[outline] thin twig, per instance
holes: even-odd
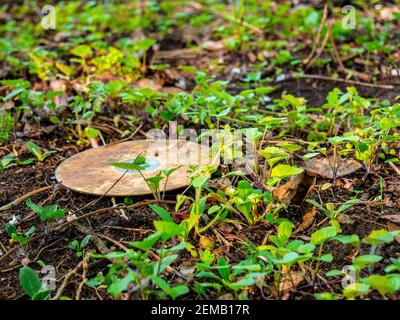
[[[329,28],[328,28],[325,36],[323,40],[321,45],[316,54],[309,62],[305,67],[305,71],[306,70],[312,66],[316,60],[317,60],[324,50],[330,37],[330,33],[331,33]],[[327,24],[329,24],[328,22]]]
[[[375,84],[362,82],[353,80],[349,80],[340,78],[332,78],[327,76],[311,74],[302,74],[301,76],[297,77],[293,76],[286,79],[297,79],[301,78],[310,79],[321,80],[328,81],[341,82],[349,84],[354,85],[369,87],[374,88],[386,89],[390,90],[395,88],[394,87],[393,85],[380,84]]]
[[[325,5],[322,18],[318,31],[317,36],[315,40],[311,51],[307,58],[303,60],[303,64],[308,65],[314,54],[316,50],[318,43],[319,43],[323,27],[327,18],[328,10],[328,6],[326,3]]]
[[[8,210],[17,205],[28,198],[32,197],[33,196],[46,191],[52,188],[51,184],[50,186],[46,186],[35,190],[28,193],[16,199],[8,204],[4,205],[5,206],[0,207],[0,211],[3,211]]]
[[[86,283],[87,279],[86,277],[88,269],[88,265],[89,255],[86,255],[83,260],[82,269],[82,280],[78,286],[75,297],[76,297],[76,300],[80,300],[81,292],[84,284]]]
[[[88,259],[88,255],[84,257],[84,259],[78,263],[75,268],[69,271],[64,277],[63,283],[61,285],[57,291],[56,295],[50,300],[58,300],[61,296],[64,290],[68,283],[68,282],[72,275],[74,275],[83,265],[86,258],[87,257]]]
[[[74,218],[62,224],[55,228],[54,229],[53,231],[57,231],[61,230],[70,225],[80,220],[93,216],[110,211],[113,211],[121,209],[135,209],[149,204],[158,203],[174,204],[177,202],[173,200],[165,200],[161,201],[155,200],[148,200],[141,202],[137,203],[127,206],[122,205],[113,207],[103,208],[93,211]]]
[[[398,175],[400,176],[400,169],[395,165],[391,162],[389,162],[389,164]]]

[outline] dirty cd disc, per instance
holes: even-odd
[[[55,173],[57,181],[69,189],[82,193],[94,195],[121,196],[129,196],[142,195],[151,193],[141,174],[137,171],[117,168],[111,164],[115,162],[132,162],[137,156],[142,155],[146,160],[146,167],[141,172],[146,178],[154,176],[162,170],[166,170],[181,166],[169,176],[165,191],[181,188],[189,185],[188,170],[190,165],[206,165],[211,164],[210,151],[207,146],[184,140],[138,140],[118,143],[91,149],[77,154],[67,159],[60,164]],[[161,180],[160,186],[163,192],[165,180]]]

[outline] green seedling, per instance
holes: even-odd
[[[59,209],[57,205],[41,206],[34,204],[30,198],[29,197],[26,201],[26,205],[30,208],[36,213],[37,213],[41,221],[41,222],[45,222],[52,221],[65,216],[65,213],[63,209]]]
[[[13,154],[9,154],[0,159],[0,172],[4,171],[6,169],[15,165],[13,162],[14,160],[14,156]]]
[[[30,141],[26,143],[27,148],[30,153],[36,156],[36,157],[39,162],[43,162],[46,158],[55,153],[56,153],[56,151],[52,151],[42,152],[42,150],[39,146],[34,143]]]
[[[35,227],[33,226],[26,232],[24,233],[18,232],[16,227],[12,224],[11,223],[7,223],[6,228],[7,233],[8,233],[12,240],[18,242],[22,247],[26,247],[29,242],[30,238],[32,237],[35,232]]]
[[[33,300],[44,300],[48,298],[51,292],[42,285],[42,282],[36,272],[32,269],[28,267],[22,267],[19,271],[19,278],[20,284],[23,289],[28,296]]]
[[[80,242],[77,240],[76,239],[70,242],[69,247],[70,248],[76,252],[76,256],[79,257],[80,257],[83,255],[83,251],[87,246],[91,238],[91,236],[90,235],[86,235]]]
[[[360,203],[362,201],[358,199],[355,199],[349,200],[339,206],[335,206],[335,204],[330,202],[326,203],[322,205],[311,199],[306,199],[306,201],[316,207],[322,212],[331,220],[337,220],[338,216],[353,206]]]

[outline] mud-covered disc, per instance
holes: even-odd
[[[94,195],[121,196],[130,196],[150,194],[151,192],[140,173],[133,170],[128,171],[112,166],[113,162],[132,162],[137,156],[142,155],[146,160],[146,167],[141,172],[146,178],[154,176],[162,170],[168,170],[180,166],[169,178],[165,190],[173,190],[189,185],[188,171],[190,164],[201,165],[211,164],[210,151],[207,146],[184,140],[138,140],[118,143],[91,149],[77,154],[67,159],[60,164],[55,173],[57,181],[69,189],[82,193]],[[160,190],[164,190],[164,179],[160,184]]]

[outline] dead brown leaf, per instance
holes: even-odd
[[[311,175],[318,175],[324,178],[333,179],[334,177],[337,178],[345,176],[355,172],[361,168],[361,165],[356,161],[352,159],[342,159],[330,157],[328,158],[317,158],[309,159],[305,161],[305,170]]]
[[[222,40],[218,40],[220,41],[207,41],[202,44],[201,47],[207,50],[212,51],[218,51],[224,49],[226,44],[226,41]]]
[[[162,90],[163,93],[170,94],[178,94],[183,92],[185,91],[177,87],[169,86],[168,87],[164,87]]]
[[[387,225],[388,229],[390,232],[395,231],[396,231],[400,230],[400,226],[392,222],[388,221],[386,225]],[[396,236],[398,237],[395,237],[395,239],[399,244],[400,242],[400,236]]]
[[[383,218],[388,220],[396,224],[399,224],[400,226],[400,214],[396,214],[398,215],[387,215],[383,216]]]
[[[136,83],[137,87],[142,88],[150,88],[154,90],[159,91],[163,88],[162,87],[158,82],[157,84],[154,80],[146,78],[142,78],[144,79],[141,79]]]
[[[341,213],[342,214],[338,215],[337,219],[341,224],[345,224],[350,225],[354,223],[354,221],[349,215]]]
[[[310,227],[313,222],[315,221],[315,217],[317,213],[318,212],[316,207],[314,206],[312,209],[304,214],[302,223],[298,226],[298,228],[292,233],[295,234],[305,230]]]
[[[61,80],[52,80],[49,85],[52,91],[62,91],[65,93],[60,96],[55,97],[54,100],[58,108],[59,107],[64,107],[68,105],[67,97],[68,99],[68,97],[66,93],[65,94],[66,88],[66,82]]]
[[[225,222],[220,222],[218,225],[218,229],[223,232],[226,233],[231,233],[233,231],[234,227],[231,225]]]
[[[200,239],[199,244],[202,249],[207,249],[212,250],[215,246],[215,244],[213,240],[209,237],[205,236],[201,236]]]
[[[292,176],[288,183],[274,190],[273,193],[274,197],[279,201],[287,205],[293,201],[295,203],[300,203],[303,201],[312,185],[314,184],[314,178],[311,177],[304,173],[303,174]]]
[[[304,274],[301,272],[291,272],[287,273],[284,273],[281,278],[279,285],[279,291],[282,293],[286,293],[294,291],[299,284],[304,280]]]

